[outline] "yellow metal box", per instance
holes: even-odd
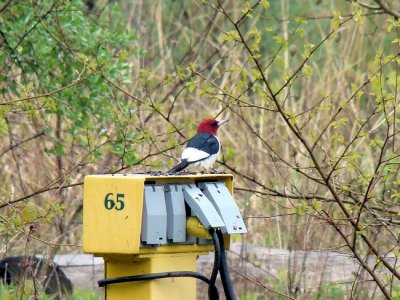
[[[157,246],[142,246],[141,241],[141,234],[144,188],[146,184],[162,185],[169,184],[196,184],[200,182],[215,181],[223,181],[231,194],[233,190],[233,176],[229,174],[211,174],[168,176],[155,176],[144,174],[120,175],[92,175],[85,177],[84,184],[83,225],[83,248],[84,252],[105,256],[124,255],[139,255],[143,257],[149,257],[157,253],[171,253],[194,252],[202,253],[214,250],[211,244],[168,244]],[[225,239],[229,247],[229,235]]]

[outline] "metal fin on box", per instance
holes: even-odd
[[[218,212],[224,223],[224,227],[221,228],[222,233],[234,234],[239,233],[247,233],[246,227],[242,218],[238,207],[232,196],[223,182],[211,182],[207,183],[200,183],[199,186],[202,191],[207,198],[211,201],[215,208]]]
[[[184,184],[183,187],[184,197],[186,202],[194,213],[199,219],[205,228],[209,229],[212,228],[220,228],[225,226],[219,214],[213,205],[207,197],[202,193],[200,189],[193,184]]]
[[[186,242],[186,214],[184,198],[182,185],[174,185],[170,184],[165,186],[165,195],[167,214],[167,239],[173,242]]]
[[[164,193],[164,189],[162,185],[145,185],[144,190],[143,213],[142,218],[141,241],[149,245],[159,245],[167,243],[167,214],[166,203]]]

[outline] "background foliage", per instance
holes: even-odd
[[[399,104],[400,7],[396,1],[199,1],[154,1],[45,1],[3,1],[0,8],[0,162],[0,226],[1,254],[44,253],[50,256],[57,252],[80,251],[82,196],[82,179],[87,174],[124,172],[165,171],[174,164],[185,142],[194,133],[197,122],[206,117],[230,118],[229,125],[220,131],[224,151],[217,166],[235,174],[236,196],[247,222],[249,233],[241,242],[276,248],[315,250],[327,249],[352,253],[362,266],[346,293],[360,299],[371,297],[370,290],[363,289],[363,278],[371,279],[378,295],[388,298],[399,295],[394,285],[400,276],[397,266],[400,182],[399,173]],[[280,280],[282,292],[289,297],[321,297],[320,293],[291,288],[304,283],[289,272]],[[254,289],[273,298],[276,294],[259,286]],[[372,255],[377,261],[372,267],[364,259],[365,255]]]

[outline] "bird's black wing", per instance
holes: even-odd
[[[183,160],[182,160],[167,172],[169,174],[173,174],[178,172],[186,168],[189,164],[187,160],[185,159]]]

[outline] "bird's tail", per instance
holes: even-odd
[[[186,168],[189,164],[187,160],[188,159],[184,159],[182,160],[166,173],[171,174],[173,174],[178,172]]]

